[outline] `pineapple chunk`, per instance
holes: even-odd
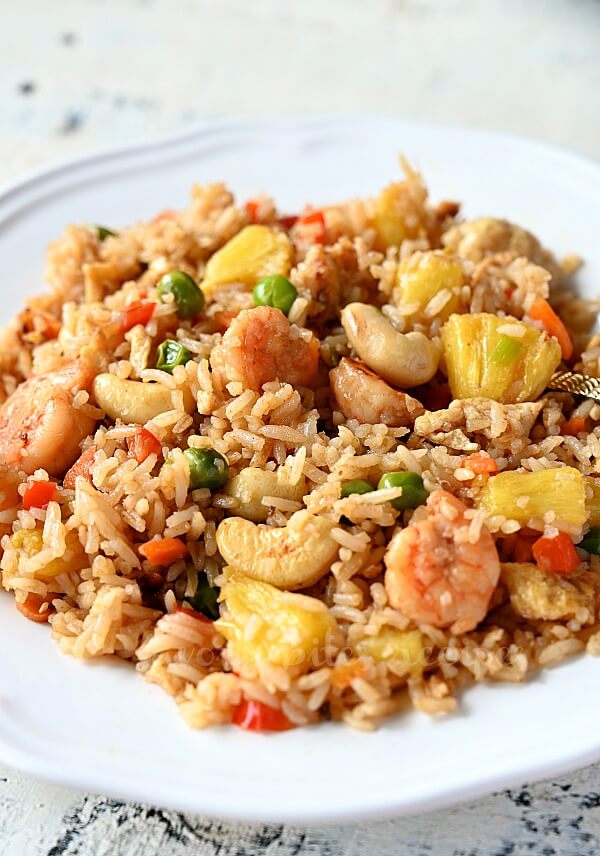
[[[375,201],[375,207],[373,222],[377,235],[376,244],[377,249],[384,250],[391,246],[400,246],[404,240],[416,238],[427,233],[424,221],[427,193],[419,175],[411,170],[407,163],[403,163],[403,168],[407,177],[405,181],[392,183],[383,189]]]
[[[587,521],[590,526],[600,526],[600,479],[587,476],[584,479],[586,495],[586,505],[588,513],[588,519]]]
[[[383,250],[390,246],[398,246],[409,236],[402,212],[402,183],[394,183],[385,188],[378,196],[375,203],[374,225],[377,233],[377,248]]]
[[[230,570],[221,591],[226,607],[225,615],[215,622],[215,627],[229,642],[229,648],[234,658],[252,666],[262,662],[289,669],[297,673],[306,672],[313,664],[311,660],[337,632],[337,625],[326,606],[316,598],[282,591],[269,584],[254,580],[239,572]],[[248,634],[249,626],[253,631]]]
[[[62,557],[51,559],[34,573],[35,578],[47,581],[52,579],[62,573],[79,570],[86,566],[87,562],[86,554],[81,545],[76,531],[72,530],[67,533],[66,542],[67,549]],[[10,541],[13,548],[19,551],[28,559],[32,558],[41,552],[43,548],[42,531],[39,527],[35,529],[19,530],[10,536]]]
[[[517,614],[529,620],[543,620],[550,621],[574,619],[581,609],[587,609],[593,617],[595,611],[596,593],[598,586],[595,575],[591,572],[583,571],[566,578],[560,575],[546,572],[529,563],[507,563],[502,565],[502,579],[508,590],[512,607]]]
[[[435,314],[443,320],[458,310],[460,302],[460,290],[464,282],[463,266],[443,252],[433,251],[426,253],[416,252],[402,262],[398,268],[397,285],[393,293],[395,303],[402,307],[415,306],[415,313],[424,310],[433,297],[445,289],[450,294],[441,311]]]
[[[460,399],[478,396],[489,398],[505,404],[536,400],[544,390],[561,359],[561,350],[557,340],[513,318],[481,313],[469,315],[452,315],[442,329],[442,341],[452,396]],[[509,325],[524,331],[521,336],[507,335],[502,331]]]
[[[371,657],[376,663],[395,661],[404,664],[410,668],[411,673],[418,674],[422,672],[425,664],[424,648],[425,642],[423,634],[419,630],[404,631],[385,625],[379,632],[377,636],[368,636],[361,639],[355,646],[356,652],[361,656]]]
[[[587,514],[584,480],[580,472],[573,467],[562,467],[532,472],[503,472],[489,479],[479,497],[479,505],[490,515],[499,515],[516,520],[523,525],[528,525],[530,520],[536,524],[534,528],[543,528],[543,517],[549,512],[554,512],[555,517],[551,524],[566,530],[579,530],[585,522]]]
[[[242,283],[251,289],[267,276],[274,274],[288,275],[292,259],[292,248],[288,237],[282,232],[263,225],[249,225],[244,228],[211,257],[206,265],[205,276],[202,286],[204,293],[209,298],[219,285],[231,283]]]

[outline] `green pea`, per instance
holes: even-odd
[[[588,532],[583,539],[577,546],[594,555],[600,555],[600,527],[592,527]]]
[[[187,448],[183,453],[188,461],[190,472],[190,489],[208,488],[212,490],[216,490],[224,486],[228,479],[228,463],[224,456],[212,449],[203,449]]]
[[[208,580],[207,575],[203,572],[198,574],[197,588],[193,596],[187,599],[193,609],[212,620],[219,618],[219,610],[218,601],[219,591],[218,587],[211,585]]]
[[[163,276],[157,284],[157,292],[162,302],[167,294],[173,294],[179,317],[183,319],[195,318],[203,311],[205,303],[204,294],[192,277],[181,271],[173,271]]]
[[[95,228],[97,232],[99,240],[104,241],[108,237],[112,237],[117,236],[115,232],[108,228],[100,225],[96,225]]]
[[[255,305],[260,306],[270,306],[279,309],[287,315],[293,304],[297,296],[297,291],[293,284],[284,276],[279,274],[275,274],[265,278],[256,285],[253,291],[253,297]]]
[[[341,491],[341,497],[344,498],[354,494],[364,494],[373,491],[373,487],[369,482],[359,479],[351,480],[343,483]]]
[[[380,478],[378,484],[378,489],[386,489],[402,487],[403,491],[402,495],[392,501],[392,505],[398,510],[413,509],[425,503],[428,494],[424,487],[423,480],[418,474],[408,471],[387,473]]]
[[[161,343],[157,350],[156,367],[161,370],[172,374],[175,367],[179,365],[184,365],[193,358],[191,352],[181,344],[175,340],[167,339]]]

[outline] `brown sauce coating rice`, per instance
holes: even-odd
[[[25,429],[9,421],[0,438],[0,517],[2,584],[14,595],[20,611],[49,622],[52,636],[64,652],[83,659],[116,654],[171,694],[191,727],[230,723],[244,700],[279,710],[288,724],[304,725],[330,718],[367,731],[409,703],[425,713],[450,713],[463,686],[485,680],[520,682],[534,671],[582,651],[600,653],[599,569],[597,556],[579,551],[579,569],[567,579],[536,569],[520,554],[534,539],[567,531],[577,543],[594,522],[592,479],[600,473],[599,407],[558,393],[512,403],[477,394],[451,400],[444,358],[435,376],[406,395],[373,374],[347,339],[339,314],[348,303],[371,304],[382,310],[391,337],[419,334],[441,355],[443,329],[449,314],[507,316],[499,335],[519,339],[523,319],[542,335],[529,313],[535,301],[549,299],[567,326],[576,351],[568,364],[600,377],[600,340],[591,333],[597,307],[569,293],[572,259],[563,266],[528,232],[503,220],[460,221],[456,202],[431,204],[421,177],[404,163],[405,177],[375,198],[303,211],[293,223],[265,196],[252,205],[238,204],[223,184],[194,188],[188,210],[160,214],[101,240],[95,228],[71,226],[47,250],[48,293],[32,299],[1,336],[1,419],[25,392]],[[299,594],[261,589],[254,579],[238,585],[219,548],[219,525],[225,517],[245,516],[271,528],[293,527],[301,508],[328,521],[334,556]],[[250,225],[269,230],[290,255],[282,271],[297,291],[286,320],[276,308],[255,313],[249,282],[217,281],[218,251]],[[557,507],[540,518],[520,514],[531,498],[521,495],[515,516],[490,512],[482,499],[496,472],[530,474],[567,467],[579,473],[587,511],[579,524],[562,520]],[[394,487],[343,496],[344,484],[358,479],[376,486],[382,474],[418,473],[428,496],[447,490],[465,512],[452,535],[452,508],[435,531],[445,563],[441,583],[426,557],[414,558],[418,538],[406,543],[406,566],[391,569],[390,541],[433,523],[433,500],[418,508],[397,508],[404,491]],[[86,378],[66,394],[65,433],[81,430],[74,453],[63,443],[64,461],[44,439],[50,423],[27,390],[38,388],[40,376],[58,377],[65,366]],[[132,454],[142,426],[106,415],[90,378],[108,373],[113,389],[139,390],[164,402],[143,424],[156,443],[145,458]],[[485,533],[503,573],[492,572],[477,601],[481,613],[456,634],[442,616],[456,613],[450,599],[471,594],[484,566],[459,566],[459,558],[476,554]],[[207,307],[194,319],[180,318],[174,299],[160,300],[156,284],[173,269],[188,273],[205,289]],[[219,452],[230,466],[227,489],[191,484],[187,448]],[[434,257],[433,266],[449,260],[457,277],[428,290],[409,279]],[[188,350],[190,359],[168,374],[156,368],[157,346],[169,338]],[[204,584],[223,589],[216,624],[191,608]],[[163,539],[176,539],[186,547],[164,564],[152,564],[139,547]],[[56,491],[43,507],[30,503],[32,483],[56,481]],[[341,359],[364,379],[360,389],[377,400],[352,401],[351,373],[336,369]],[[289,544],[263,558],[259,561],[283,568]],[[151,315],[128,328],[126,320],[151,303]],[[564,610],[544,608],[558,584]],[[65,487],[63,478],[80,453],[84,456]],[[249,559],[243,570],[260,575],[262,565]],[[248,272],[261,267],[263,256],[248,259]],[[380,423],[365,422],[365,414],[382,414]],[[313,561],[308,547],[297,562]],[[329,370],[339,384],[332,396]]]

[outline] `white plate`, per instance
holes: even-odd
[[[0,759],[35,775],[73,786],[234,819],[309,822],[345,821],[431,809],[503,787],[556,774],[600,758],[600,735],[592,712],[600,707],[600,666],[591,656],[572,660],[523,686],[478,686],[465,694],[459,714],[436,720],[414,712],[396,719],[371,735],[330,724],[269,736],[249,734],[232,727],[195,732],[185,726],[169,696],[138,678],[133,669],[117,662],[83,663],[59,654],[46,628],[22,620],[9,594],[0,597]],[[397,175],[397,154],[402,151],[423,171],[434,199],[464,199],[466,215],[506,216],[534,230],[558,255],[576,251],[587,259],[580,287],[600,282],[600,167],[566,152],[506,136],[427,126],[387,119],[213,125],[177,138],[84,159],[40,173],[0,194],[0,258],[2,262],[2,322],[21,307],[23,296],[41,291],[44,248],[69,222],[125,224],[168,207],[185,206],[192,183],[226,180],[242,200],[265,190],[276,197],[285,211],[294,212],[309,199],[317,204],[354,195],[372,194]]]

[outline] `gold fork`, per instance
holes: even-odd
[[[600,401],[600,378],[589,376],[577,372],[565,371],[555,373],[548,384],[548,389],[570,393],[576,395],[584,396],[593,400]]]

